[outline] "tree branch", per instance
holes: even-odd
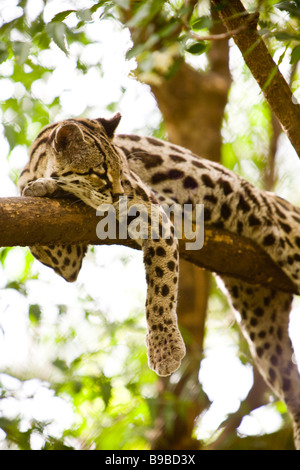
[[[300,158],[300,104],[295,104],[292,100],[292,93],[287,83],[280,72],[277,65],[273,60],[262,38],[257,30],[257,18],[253,20],[253,15],[249,15],[240,1],[241,0],[211,0],[212,4],[218,12],[223,23],[232,36],[236,44],[239,48],[253,76],[256,80],[271,108],[277,117],[282,127]],[[241,28],[244,23],[248,27],[244,30]]]
[[[84,243],[95,245],[109,245],[116,244],[123,245],[133,248],[140,248],[133,239],[111,239],[101,240],[97,237],[96,228],[100,218],[96,216],[96,211],[82,203],[68,199],[56,199],[24,197],[0,198],[0,246],[23,246]],[[206,226],[204,245],[200,251],[185,250],[186,239],[180,240],[180,256],[198,266],[217,273],[239,278],[251,283],[263,284],[273,288],[293,293],[297,293],[296,287],[288,277],[275,264],[263,250],[250,240],[245,238],[211,226]]]

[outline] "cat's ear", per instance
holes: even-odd
[[[95,119],[100,123],[101,123],[105,130],[108,137],[111,138],[112,138],[117,127],[121,119],[121,115],[118,111],[118,113],[113,116],[113,117],[109,119],[101,118]]]
[[[75,123],[64,123],[57,127],[50,136],[50,140],[56,152],[61,152],[65,150],[69,147],[74,145],[74,144],[82,142],[84,139],[84,135],[82,131],[79,126]]]

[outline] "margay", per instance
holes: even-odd
[[[30,160],[20,176],[19,188],[23,196],[47,196],[58,197],[66,191],[96,209],[103,203],[116,204],[120,196],[127,196],[128,208],[138,203],[143,205],[156,216],[162,216],[164,212],[161,204],[204,204],[205,223],[224,228],[229,231],[250,238],[260,245],[293,282],[300,294],[300,210],[274,194],[259,190],[242,178],[218,164],[196,156],[189,150],[157,139],[135,135],[113,135],[121,117],[119,113],[111,119],[71,119],[50,125],[43,129],[37,137],[31,149]],[[286,403],[293,421],[296,448],[300,448],[300,378],[297,366],[293,363],[293,352],[288,333],[289,314],[293,297],[286,292],[273,290],[265,286],[258,286],[228,277],[221,276],[229,293],[240,326],[249,343],[254,359],[265,380]],[[174,234],[174,227],[169,219],[163,218],[166,228],[172,232],[170,238],[151,239],[150,226],[147,238],[139,240],[143,249],[147,283],[146,317],[148,330],[146,340],[150,367],[160,375],[169,375],[178,368],[185,353],[185,347],[177,325],[176,308],[178,281],[178,242]],[[78,275],[87,246],[35,246],[30,248],[34,256],[69,281],[74,281]]]

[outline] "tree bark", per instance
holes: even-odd
[[[101,240],[97,237],[96,230],[97,224],[100,220],[93,209],[81,203],[66,199],[58,199],[23,197],[0,198],[0,246],[22,246],[87,243],[95,245],[110,244],[119,244],[135,248],[139,248],[135,240],[130,239],[111,239]],[[205,226],[204,247],[200,250],[185,250],[185,243],[190,240],[183,239],[179,241],[181,257],[196,265],[214,272],[239,278],[254,284],[258,283],[289,292],[296,293],[297,289],[287,276],[275,264],[263,250],[250,240],[245,238],[211,226]]]
[[[190,149],[195,153],[211,160],[220,162],[221,135],[220,131],[229,88],[231,81],[213,71],[202,73],[197,71],[183,61],[178,71],[172,78],[166,81],[160,86],[150,86],[157,100],[160,109],[163,115],[167,130],[169,141]]]

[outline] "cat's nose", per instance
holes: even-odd
[[[119,197],[120,196],[124,194],[124,190],[122,185],[120,181],[119,180],[117,181],[113,181],[112,186],[113,194],[115,195],[116,193]]]

